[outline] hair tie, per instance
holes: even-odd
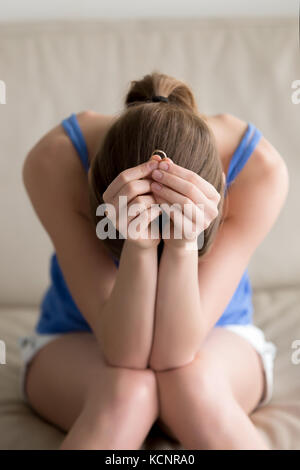
[[[168,98],[160,95],[154,95],[151,100],[154,102],[158,102],[160,101],[167,102],[169,101]]]

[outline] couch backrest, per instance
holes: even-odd
[[[0,79],[6,83],[6,104],[0,104],[0,217],[1,223],[0,300],[2,304],[37,304],[48,283],[49,257],[53,249],[52,243],[37,218],[30,204],[22,183],[21,170],[26,153],[40,137],[70,113],[90,109],[110,115],[122,109],[122,100],[131,80],[139,78],[155,69],[187,81],[195,93],[200,109],[207,114],[227,112],[254,123],[279,151],[287,162],[290,172],[291,187],[286,205],[273,229],[254,254],[249,267],[253,286],[282,285],[300,282],[299,252],[300,226],[298,215],[300,163],[300,135],[299,128],[300,106],[292,103],[292,82],[300,77],[299,65],[298,22],[293,19],[266,19],[205,20],[201,19],[120,20],[0,24]]]

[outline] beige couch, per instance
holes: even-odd
[[[299,130],[300,106],[291,103],[292,82],[300,77],[297,19],[255,19],[203,20],[198,19],[168,20],[57,22],[0,25],[0,79],[5,81],[7,88],[7,104],[0,106],[0,216],[1,222],[0,239],[1,253],[0,276],[0,339],[5,341],[7,349],[7,365],[0,365],[0,449],[56,449],[64,436],[61,432],[38,417],[21,401],[19,387],[20,356],[17,347],[17,337],[30,331],[37,319],[39,302],[49,280],[48,262],[53,249],[51,242],[32,209],[22,184],[21,169],[26,153],[42,134],[72,112],[90,109],[109,114],[119,111],[130,80],[138,78],[156,69],[185,80],[192,86],[201,110],[208,114],[228,112],[254,123],[276,147],[287,162],[290,172],[290,191],[286,205],[270,234],[258,249],[251,261],[249,269],[254,290],[255,322],[278,347],[278,355],[275,365],[274,395],[270,404],[252,415],[253,421],[274,449],[300,449],[300,367],[291,362],[292,342],[300,337],[300,275],[299,252],[300,225],[298,215],[300,157],[300,135]],[[155,434],[155,426],[145,442],[145,448],[165,449],[178,446],[162,435]]]

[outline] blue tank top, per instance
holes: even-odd
[[[53,253],[50,260],[50,284],[43,297],[40,304],[40,315],[37,323],[35,329],[40,334],[63,333],[74,331],[92,331],[89,325],[83,316],[72,297],[67,285],[60,267],[55,253]],[[230,324],[252,324],[253,317],[252,291],[248,273],[248,269],[246,269],[243,274],[237,287],[231,299],[215,326],[222,326]],[[233,155],[228,170],[226,186],[225,192],[242,169],[253,152],[262,135],[260,131],[251,123],[248,123],[247,129]],[[86,171],[88,171],[89,167],[88,152],[85,140],[79,125],[75,114],[74,113],[62,121],[62,125],[65,131],[71,140]],[[113,258],[116,265],[118,266],[118,260]]]

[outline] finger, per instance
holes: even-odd
[[[153,220],[154,220],[162,213],[162,209],[157,205],[156,206],[152,206],[143,212],[141,213],[140,218],[141,230],[145,230],[150,224]]]
[[[155,219],[159,216],[162,211],[158,205],[155,205],[145,210],[139,215],[131,221],[128,227],[128,236],[133,239],[140,238],[141,233],[145,232],[147,228],[151,223]],[[147,235],[147,239],[149,235],[146,231]],[[155,233],[158,231],[154,232]]]
[[[163,185],[158,184],[158,186],[156,182],[151,184],[151,188],[154,194],[165,199],[168,203],[175,204],[179,204],[188,217],[191,212],[193,218],[197,216],[197,209],[199,208],[205,211],[205,215],[211,218],[215,218],[217,214],[217,210],[215,206],[210,202],[207,204],[201,202],[196,204],[189,198],[168,187]],[[160,185],[160,190],[158,187]]]
[[[183,167],[178,165],[173,162],[167,162],[163,161],[159,163],[159,169],[166,169],[166,165],[168,166],[167,170],[172,174],[180,177],[185,179],[193,184],[203,191],[207,198],[215,200],[219,200],[220,196],[215,187],[199,175],[196,173]]]
[[[155,154],[151,156],[150,159],[152,160],[161,161],[162,159],[160,155]]]
[[[148,209],[152,206],[158,206],[155,201],[154,197],[150,195],[145,195],[143,196],[137,196],[128,206],[127,215],[128,213],[128,219],[129,221],[133,219],[143,212]]]
[[[179,213],[186,221],[183,223],[189,224],[192,222],[193,226],[200,232],[207,228],[211,219],[205,215],[204,207],[198,207],[192,204],[185,208],[184,212],[182,211],[181,206],[177,204],[171,205],[164,199],[156,196],[154,201],[160,205],[160,206],[172,220],[175,224],[176,222],[174,217],[174,213],[177,218],[176,220],[180,222]]]
[[[125,201],[119,204],[117,203],[113,205],[109,204],[115,209],[113,213],[116,218],[117,222],[123,221],[127,218],[129,209],[131,207],[135,207],[136,212],[142,212],[146,208],[148,208],[151,204],[155,205],[156,203],[154,198],[152,194],[147,195],[143,194],[137,196],[129,203]],[[109,212],[106,208],[105,214],[109,219]]]
[[[201,203],[205,204],[209,206],[214,204],[211,200],[207,198],[205,194],[195,185],[189,181],[181,177],[175,175],[167,171],[156,169],[151,173],[152,178],[156,181],[173,189],[192,200],[195,203]]]
[[[140,179],[150,175],[152,170],[157,167],[159,163],[157,160],[152,159],[141,164],[131,168],[129,168],[123,171],[112,181],[103,194],[103,201],[108,202],[113,199],[123,186],[134,180]]]
[[[151,192],[151,182],[154,181],[148,178],[146,179],[134,180],[124,185],[116,195],[111,199],[110,203],[116,207],[119,205],[120,197],[122,196],[127,198],[121,205],[127,204],[131,201],[138,196]]]
[[[130,221],[134,219],[145,210],[153,205],[157,205],[153,196],[151,195],[145,195],[141,196],[137,196],[130,204],[126,205],[117,205],[115,208],[116,217],[117,225],[118,230],[122,233],[126,233],[128,225],[129,225]]]
[[[180,208],[173,206],[171,212],[170,210],[169,217],[173,223],[173,227],[169,225],[163,223],[163,238],[168,239],[171,237],[177,239],[187,239],[194,240],[199,234],[205,230],[203,219],[203,214],[201,214],[201,220],[195,222],[188,218],[184,216]],[[163,210],[168,204],[161,203],[161,206]]]

